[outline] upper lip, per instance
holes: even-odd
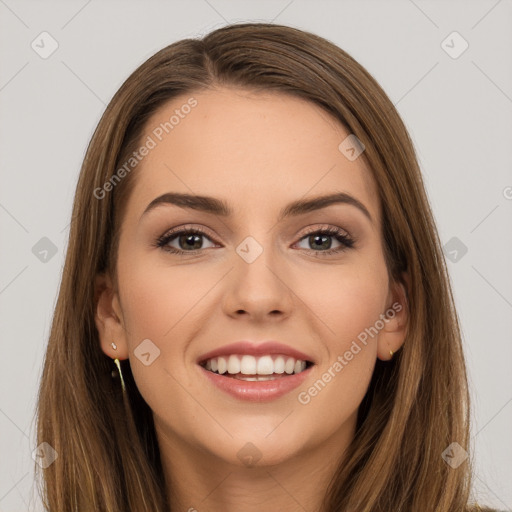
[[[281,354],[300,360],[307,361],[315,363],[312,357],[296,349],[276,341],[266,341],[258,344],[247,341],[239,341],[212,350],[200,356],[197,361],[199,364],[215,357],[234,354],[260,356],[270,354]]]

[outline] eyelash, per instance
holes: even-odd
[[[347,235],[343,234],[343,231],[338,228],[330,227],[318,228],[307,231],[299,240],[299,242],[308,237],[314,234],[332,236],[343,245],[340,247],[323,251],[316,251],[312,249],[305,249],[322,256],[328,256],[336,253],[340,253],[354,246],[355,240]],[[207,232],[198,227],[192,228],[184,228],[174,231],[168,232],[157,239],[154,245],[155,246],[171,254],[196,254],[205,249],[199,249],[186,251],[167,246],[168,243],[181,235],[199,234],[208,238],[213,242]]]

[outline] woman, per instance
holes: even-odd
[[[284,510],[347,511],[462,511],[483,509],[468,504],[470,480],[467,383],[458,322],[440,244],[411,140],[392,103],[368,72],[337,46],[315,35],[285,26],[251,23],[220,28],[199,40],[187,39],[168,46],[146,61],[128,78],[107,107],[88,148],[76,192],[68,250],[43,373],[38,406],[38,441],[56,452],[42,474],[45,506],[52,511]]]

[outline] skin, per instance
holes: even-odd
[[[349,134],[341,125],[313,103],[279,93],[253,93],[230,87],[194,93],[199,104],[145,157],[134,172],[139,173],[123,219],[117,265],[118,290],[110,275],[96,276],[99,295],[96,320],[103,352],[111,358],[129,359],[136,384],[152,410],[166,478],[174,510],[221,511],[317,511],[336,465],[353,438],[357,411],[367,389],[377,357],[386,361],[404,342],[407,318],[404,306],[307,405],[300,404],[296,395],[312,386],[361,333],[397,302],[405,305],[404,287],[390,282],[384,259],[380,209],[376,185],[362,157],[350,162],[337,147]],[[239,340],[258,342],[273,339],[312,355],[317,362],[305,384],[276,400],[264,403],[244,402],[228,396],[208,383],[195,362],[199,356],[212,349]],[[142,215],[149,202],[168,191],[212,196],[226,201],[235,212],[229,218],[167,204]],[[366,206],[374,222],[352,205],[337,204],[277,222],[279,210],[292,201],[336,192],[347,192]],[[156,240],[172,228],[187,224],[208,230],[197,255],[168,253],[154,245]],[[356,240],[354,247],[326,257],[305,232],[306,227],[322,228],[338,227]],[[189,98],[190,94],[167,103],[149,120],[143,140]],[[250,265],[235,250],[246,236],[253,236],[263,248],[263,253]],[[146,367],[133,352],[147,338],[161,351],[159,357]],[[262,456],[255,467],[248,467],[236,455],[250,441]],[[187,251],[176,237],[169,245]],[[332,235],[331,248],[343,246]]]

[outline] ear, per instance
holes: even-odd
[[[99,335],[101,348],[104,353],[113,359],[123,360],[128,358],[128,348],[118,293],[114,291],[112,280],[108,274],[98,274],[95,280],[95,297],[96,301],[95,322]],[[117,348],[113,349],[112,342]]]
[[[403,273],[402,278],[404,282],[392,282],[388,296],[388,306],[382,318],[384,325],[379,334],[377,346],[377,357],[385,362],[393,357],[390,351],[396,353],[403,344],[406,336],[409,317],[409,310],[407,298],[407,290],[410,290],[410,277],[407,273]]]

